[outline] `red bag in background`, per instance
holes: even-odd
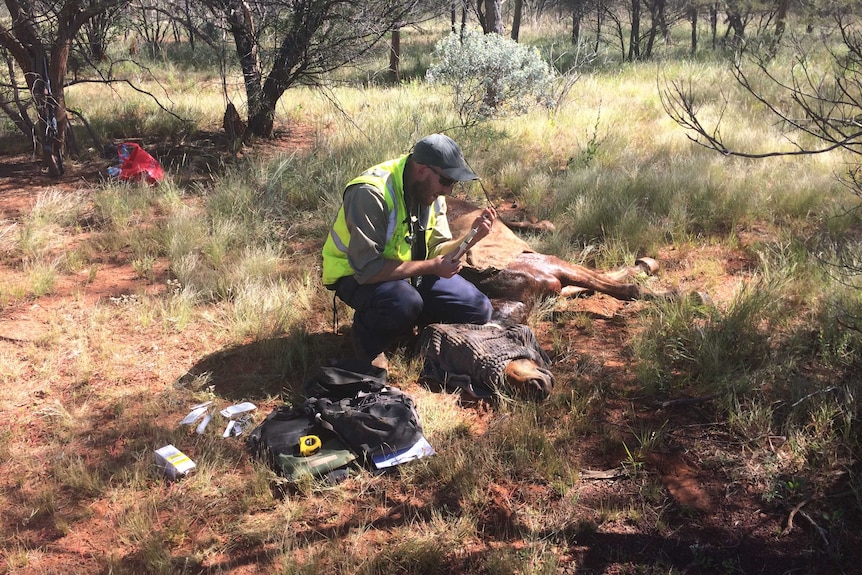
[[[150,184],[157,184],[165,178],[164,170],[157,160],[144,150],[138,144],[127,142],[118,146],[118,154],[121,161],[118,176],[120,180],[133,181],[143,180]]]

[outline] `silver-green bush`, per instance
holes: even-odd
[[[493,117],[524,113],[533,105],[550,105],[554,75],[550,66],[542,58],[537,49],[519,44],[497,34],[483,34],[473,31],[465,31],[464,35],[452,34],[437,43],[434,53],[435,64],[427,71],[426,78],[429,82],[442,84],[453,88],[456,106],[463,122],[470,123]]]

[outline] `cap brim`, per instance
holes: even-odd
[[[457,181],[468,181],[481,179],[473,171],[466,167],[458,167],[454,168],[442,169],[446,176]]]

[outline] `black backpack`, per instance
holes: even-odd
[[[339,400],[355,396],[360,392],[370,392],[379,391],[386,387],[387,371],[357,359],[350,358],[337,361],[332,365],[321,368],[303,384],[303,393],[306,398],[325,397],[335,400]]]
[[[311,398],[303,405],[315,412],[318,422],[333,432],[359,456],[364,464],[372,464],[384,458],[395,455],[411,448],[423,437],[421,424],[412,398],[396,388],[386,387],[378,391],[366,392],[360,391],[354,396],[335,401],[328,398]]]
[[[266,461],[268,465],[280,475],[292,482],[296,482],[308,476],[315,477],[325,477],[331,472],[346,466],[356,459],[356,455],[342,443],[336,435],[318,422],[313,414],[303,407],[295,408],[285,405],[275,409],[251,432],[247,441],[247,447],[252,454]],[[319,449],[311,455],[303,455],[300,451],[300,439],[307,436],[316,436],[321,442]]]
[[[263,457],[279,474],[294,480],[308,473],[319,478],[337,468],[322,464],[318,467],[318,462],[345,465],[358,458],[361,463],[373,468],[386,459],[408,450],[424,439],[421,424],[412,398],[396,388],[386,385],[386,371],[356,360],[343,360],[331,366],[322,368],[304,383],[303,390],[308,398],[298,407],[282,406],[276,409],[249,434],[248,447],[253,454]],[[314,456],[302,456],[299,451],[299,438],[310,435],[319,437],[323,446]],[[345,462],[344,452],[352,456]]]

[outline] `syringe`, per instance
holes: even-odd
[[[459,245],[459,246],[455,253],[453,254],[451,259],[454,261],[460,259],[466,252],[470,243],[478,231],[478,228],[473,228]]]

